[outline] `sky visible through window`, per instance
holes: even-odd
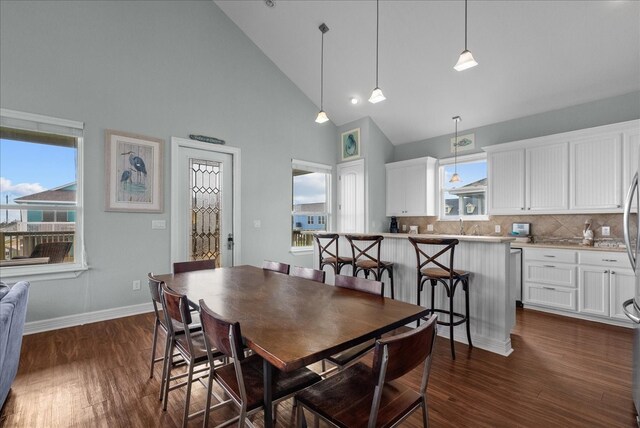
[[[482,179],[487,178],[487,165],[485,160],[480,162],[464,163],[458,163],[457,167],[457,171],[462,181],[455,183],[450,183],[449,181],[454,172],[455,168],[453,164],[444,166],[444,187],[452,189],[463,187]]]
[[[293,201],[294,205],[313,203],[324,203],[326,198],[326,174],[318,173],[310,173],[308,174],[295,176],[293,179]]]
[[[17,198],[71,183],[76,182],[76,149],[51,145],[0,139],[0,199],[3,204],[8,200],[10,204]],[[9,212],[9,221],[13,220],[18,213]],[[4,222],[4,214],[1,218]]]

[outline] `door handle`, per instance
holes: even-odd
[[[623,216],[623,225],[624,237],[627,253],[629,257],[632,269],[635,270],[636,266],[637,249],[640,247],[640,243],[636,242],[636,254],[634,255],[631,247],[630,228],[630,213],[632,206],[632,202],[634,197],[634,193],[637,193],[638,185],[638,174],[637,171],[633,178],[632,183],[625,200],[625,204]],[[640,239],[640,231],[639,229],[638,234]]]
[[[228,234],[227,243],[227,250],[232,250],[234,245],[234,243],[233,234],[231,233]]]
[[[640,324],[640,317],[637,316],[630,312],[627,308],[629,306],[633,305],[635,309],[634,299],[633,298],[628,300],[623,303],[623,311],[627,317],[631,319],[634,323]]]

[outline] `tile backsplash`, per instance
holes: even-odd
[[[511,231],[513,223],[531,223],[531,233],[536,241],[552,239],[582,240],[585,221],[589,221],[594,232],[595,241],[611,240],[616,241],[623,241],[623,214],[564,214],[562,215],[508,216],[490,216],[489,221],[464,221],[463,227],[466,234],[471,235],[476,234],[480,235],[505,236]],[[460,234],[460,225],[458,221],[438,221],[438,217],[400,217],[398,220],[400,231],[405,224],[407,232],[410,225],[418,225],[419,233]],[[632,237],[637,233],[633,227],[637,222],[636,218],[637,214],[632,214],[631,222],[632,226]],[[610,236],[606,237],[602,235],[602,226],[610,226]],[[500,225],[501,229],[500,233],[495,232],[495,225]],[[427,231],[427,226],[431,224],[434,228],[433,232]]]

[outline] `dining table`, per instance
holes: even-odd
[[[316,282],[302,278],[247,265],[172,274],[156,275],[157,279],[164,282],[174,292],[186,295],[191,304],[197,305],[200,299],[204,300],[209,308],[224,318],[239,322],[246,346],[263,358],[264,375],[264,427],[273,427],[272,404],[272,378],[274,368],[286,372],[301,368],[417,320],[429,314],[426,308],[376,295]]]

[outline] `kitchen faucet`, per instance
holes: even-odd
[[[459,234],[461,235],[465,235],[465,233],[463,223],[463,219],[461,218],[459,219],[460,225],[460,230]]]

